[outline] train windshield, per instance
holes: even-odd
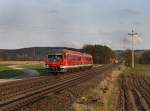
[[[62,55],[48,55],[48,61],[51,62],[61,62],[62,60]]]

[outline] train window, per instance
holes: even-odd
[[[87,57],[86,60],[87,61],[91,61],[91,58]]]
[[[62,60],[62,55],[48,55],[48,61],[51,62],[61,62]]]
[[[64,53],[64,59],[68,58],[67,57],[66,53],[65,55]]]
[[[68,60],[73,61],[80,61],[81,59],[81,57],[76,55],[68,55]]]
[[[78,58],[77,56],[77,60],[80,61],[81,59],[80,55]]]
[[[71,60],[71,57],[68,53],[67,58],[69,60]]]
[[[68,54],[68,58],[67,56],[68,60],[72,61],[70,60],[72,60],[72,55]]]

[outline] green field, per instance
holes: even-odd
[[[20,67],[27,69],[31,69],[35,70],[39,72],[41,76],[51,75],[51,74],[47,72],[43,64],[41,63],[37,64],[33,64],[29,65],[31,64],[23,65]]]
[[[8,67],[10,64],[0,64],[0,78],[13,78],[21,75],[23,73],[19,70],[15,70]]]
[[[33,64],[21,65],[22,69],[23,68],[36,69],[40,69],[44,68],[43,64],[41,63],[38,64]]]
[[[121,75],[123,75],[127,74],[125,75],[130,74],[137,74],[150,73],[150,65],[138,64],[136,64],[134,69],[133,69],[129,67],[126,68],[126,71],[125,69]]]
[[[13,65],[11,64],[0,64],[0,78],[16,78],[23,75],[23,71],[21,70],[13,69],[7,66]],[[22,65],[22,64],[18,66],[18,67],[26,69],[32,69],[38,71],[41,76],[52,75],[46,71],[42,63],[38,63],[40,64],[28,64]]]

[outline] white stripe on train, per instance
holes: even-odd
[[[88,64],[84,65],[79,65],[67,66],[60,66],[60,68],[73,68],[82,67],[89,66],[93,66],[93,64]]]

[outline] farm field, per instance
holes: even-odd
[[[22,77],[27,74],[24,73],[32,72],[30,71],[27,70],[32,70],[33,73],[34,72],[38,73],[38,75],[47,75],[47,73],[45,71],[43,63],[44,64],[43,62],[35,61],[6,61],[2,62],[1,60],[0,65],[0,79],[15,78]]]
[[[16,70],[9,67],[7,67],[11,64],[0,64],[0,78],[2,79],[7,78],[11,78],[19,76],[22,72],[20,70]]]
[[[118,99],[117,103],[116,108],[117,111],[150,111],[150,66],[148,65],[136,65],[135,70],[127,68],[120,77],[119,82],[119,92]]]

